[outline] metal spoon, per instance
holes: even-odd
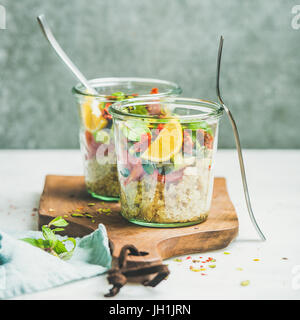
[[[242,150],[238,130],[234,118],[227,106],[225,105],[221,96],[219,83],[220,77],[221,58],[222,54],[223,43],[224,39],[221,35],[219,46],[217,66],[216,89],[218,98],[222,107],[223,107],[228,116],[232,126],[234,133],[235,141],[238,154],[239,161],[242,180],[245,198],[250,218],[255,228],[261,239],[261,240],[265,241],[266,239],[264,235],[260,229],[257,223],[252,209],[247,183],[244,163],[242,154]]]
[[[89,83],[88,81],[80,71],[70,59],[61,47],[55,38],[48,24],[44,15],[42,14],[37,17],[38,22],[44,35],[58,55],[67,66],[77,78],[87,89],[89,94],[97,95],[99,94]],[[100,112],[98,107],[98,103],[92,103],[93,113],[98,116],[100,115]]]

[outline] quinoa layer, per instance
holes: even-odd
[[[99,164],[96,159],[91,159],[86,162],[85,173],[85,180],[87,188],[89,191],[101,196],[112,197],[119,197],[120,193],[120,186],[118,180],[118,173],[116,164]]]
[[[205,162],[201,161],[196,167],[189,167],[184,170],[183,177],[179,182],[166,184],[155,180],[150,176],[145,176],[139,181],[131,182],[129,185],[121,187],[121,197],[122,215],[128,219],[134,219],[148,222],[165,223],[190,222],[202,220],[206,219],[210,207],[212,192],[212,182],[211,180],[213,176],[209,167],[209,162]]]

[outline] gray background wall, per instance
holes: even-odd
[[[299,86],[300,82],[300,30],[293,30],[291,26],[291,9],[298,1],[275,0],[110,0],[0,0],[7,10],[7,30],[0,30],[0,148],[78,148],[78,129],[77,112],[70,89],[76,81],[60,61],[42,36],[35,19],[38,14],[45,13],[61,45],[89,78],[112,76],[135,76],[159,78],[175,81],[182,86],[185,96],[200,97],[215,100],[215,80],[216,58],[219,37],[222,33],[225,39],[222,72],[222,85],[224,98],[236,117],[244,148],[299,148],[300,96]],[[224,117],[220,129],[220,147],[234,147],[234,142],[231,128]]]

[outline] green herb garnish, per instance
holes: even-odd
[[[124,135],[128,140],[135,141],[140,141],[142,133],[143,134],[150,133],[150,129],[148,128],[147,123],[140,121],[129,120],[123,123],[122,131]]]
[[[68,238],[64,240],[60,241],[56,236],[55,232],[63,231],[68,224],[68,222],[59,216],[54,219],[47,225],[42,225],[42,232],[45,239],[24,238],[19,240],[24,241],[49,253],[64,260],[68,260],[72,257],[74,250],[76,246],[76,240],[73,238]],[[68,251],[65,245],[66,242],[70,242],[73,244],[73,248]],[[51,229],[52,226],[58,227],[57,228]]]
[[[206,121],[202,121],[198,122],[193,122],[189,123],[183,127],[187,128],[186,129],[194,130],[201,129],[208,133],[212,135],[213,134],[212,129],[208,124]]]

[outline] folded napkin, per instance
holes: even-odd
[[[0,231],[0,299],[7,299],[18,295],[40,291],[65,284],[73,281],[96,276],[103,273],[109,269],[111,265],[111,256],[108,243],[108,239],[105,227],[100,223],[98,229],[89,235],[82,238],[76,238],[77,246],[71,259],[66,262],[44,251],[18,239],[29,237],[32,238],[42,238],[42,232],[33,231],[20,233],[7,233]],[[61,240],[68,237],[56,236]]]

